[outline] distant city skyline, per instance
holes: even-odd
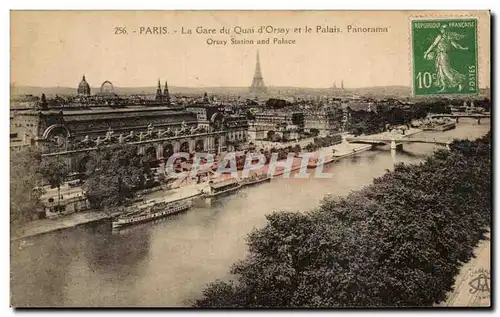
[[[218,85],[208,86],[210,85],[202,86],[171,85],[169,83],[169,88],[212,88],[227,88],[248,89],[250,85],[240,86],[222,86]],[[11,82],[11,86],[16,87],[26,87],[49,88],[72,88],[77,89],[78,83],[71,86],[69,85],[24,85]],[[332,85],[325,87],[292,86],[270,85],[266,85],[266,87],[273,88],[280,88],[313,89],[336,89],[341,90],[342,88],[338,86],[335,87]],[[411,89],[411,86],[407,85],[392,85],[378,86],[372,85],[374,86],[354,87],[344,87],[343,90],[354,89],[374,88],[395,87],[403,87]],[[145,88],[150,89],[156,89],[157,85],[137,86],[120,86],[116,85],[113,81],[109,81],[113,84],[114,88],[135,89]],[[102,83],[96,84],[88,83],[93,90],[100,89]],[[480,87],[483,88],[489,88],[487,87]],[[86,81],[89,81],[88,77]],[[81,75],[80,78],[81,81]]]
[[[343,81],[345,89],[375,87],[400,86],[411,87],[411,70],[408,19],[410,15],[409,11],[377,12],[357,12],[355,16],[340,12],[317,11],[311,12],[289,12],[273,13],[272,18],[265,12],[171,12],[149,11],[145,12],[109,11],[58,11],[48,12],[26,11],[11,11],[11,84],[17,86],[54,87],[76,87],[84,74],[91,87],[99,87],[103,81],[109,80],[117,87],[154,87],[158,79],[167,80],[172,87],[250,87],[254,73],[256,53],[259,49],[262,75],[267,87],[330,88]],[[389,27],[389,32],[377,34],[327,34],[293,35],[283,36],[296,40],[297,44],[257,45],[242,44],[217,47],[206,45],[207,35],[115,35],[114,31],[116,26],[126,26],[128,30],[138,29],[143,25],[159,26],[166,25],[172,30],[183,27],[195,29],[199,25],[216,28],[236,26],[272,25],[290,28],[321,24],[342,27],[352,24],[357,25],[376,26],[382,23]],[[481,88],[490,87],[490,66],[489,17],[479,11],[479,84]],[[245,37],[257,40],[268,36],[249,35]],[[268,35],[277,38],[284,37],[280,35]],[[222,38],[219,34],[212,38]]]

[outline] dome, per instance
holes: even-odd
[[[85,78],[85,75],[83,75],[83,77],[80,83],[79,84],[77,92],[80,95],[90,95],[91,92],[90,87]]]

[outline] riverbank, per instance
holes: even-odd
[[[365,135],[363,135],[363,138],[372,138],[376,139],[377,138],[383,139],[396,138],[394,139],[402,138],[406,138],[423,132],[423,130],[419,128],[411,128],[407,130],[406,130],[404,134],[403,134],[387,131],[375,134]],[[350,134],[346,134],[343,139],[356,136]]]
[[[12,242],[28,238],[39,235],[74,227],[103,220],[111,217],[119,213],[109,213],[102,211],[81,211],[83,212],[78,212],[51,219],[41,219],[35,220],[27,224],[17,232],[12,232],[11,241]]]
[[[89,211],[78,212],[51,219],[39,219],[29,223],[18,233],[12,233],[11,241],[24,239],[38,235],[95,222],[106,220],[118,215],[122,212],[118,211],[110,212],[89,210]],[[155,191],[151,193],[143,195],[144,200],[148,200],[161,198],[163,199],[167,198],[173,201],[192,198],[200,194],[200,190],[208,190],[208,184],[188,184],[183,181],[179,181],[173,189]],[[363,144],[348,143],[344,138],[343,142],[329,147],[323,148],[317,152],[325,154],[333,153],[335,161],[355,155],[371,149],[371,145]],[[290,172],[300,170],[303,158],[296,157],[293,161]],[[277,166],[271,176],[276,177],[289,172],[285,167]],[[265,164],[262,168],[252,171],[252,173],[260,174],[269,173],[269,164]],[[409,129],[404,136],[407,137],[422,132],[422,129]],[[217,181],[224,180],[232,177],[232,174],[223,174],[211,180]],[[392,135],[389,131],[377,134],[371,136],[375,137],[382,137]],[[238,178],[242,179],[242,171],[238,171]],[[279,162],[284,163],[285,161]]]
[[[266,225],[266,216],[275,212],[285,211],[306,213],[317,208],[325,196],[343,197],[372,183],[374,178],[380,177],[393,167],[394,159],[388,145],[372,151],[368,151],[325,165],[323,172],[335,174],[332,178],[317,178],[301,179],[278,177],[269,182],[246,188],[213,204],[209,208],[200,204],[189,211],[156,221],[113,232],[106,222],[59,231],[30,238],[21,251],[13,244],[11,253],[11,305],[19,307],[33,306],[42,307],[120,307],[124,305],[136,307],[186,307],[202,297],[206,284],[218,279],[225,280],[232,278],[228,270],[234,262],[244,259],[248,251],[246,242],[249,233]],[[475,139],[484,135],[490,129],[488,124],[477,125],[472,121],[461,120],[456,129],[442,133],[426,132],[414,137],[449,139]],[[438,147],[430,144],[411,143],[405,146],[405,151],[398,151],[396,163],[419,164]]]
[[[118,215],[122,212],[117,209],[113,212],[97,211],[93,210],[78,212],[51,219],[39,219],[26,224],[22,230],[12,234],[11,241],[16,241],[43,234],[91,223],[106,220]],[[199,195],[201,190],[208,191],[208,184],[187,184],[180,181],[175,188],[167,190],[160,190],[141,196],[146,201],[160,198],[172,201],[194,198]],[[361,153],[370,149],[372,145],[360,144],[350,144],[344,140],[343,143],[321,149],[322,152],[334,153],[335,160],[337,160]],[[301,169],[302,158],[295,158],[290,171],[295,171]],[[284,167],[277,167],[274,172],[273,176],[276,177],[288,172]],[[257,174],[268,173],[269,164],[268,164],[259,169],[252,172]],[[230,174],[223,174],[213,180],[218,181],[233,177]],[[242,178],[242,172],[238,170],[238,177]]]
[[[334,196],[325,197],[316,208],[308,211],[276,212],[269,215],[264,226],[253,231],[247,238],[248,254],[230,267],[231,278],[226,281],[217,280],[208,284],[193,306],[197,308],[240,307],[370,307],[405,307],[430,306],[446,298],[444,290],[449,290],[462,266],[460,262],[469,261],[480,240],[478,234],[491,223],[491,134],[471,142],[456,140],[447,156],[435,151],[421,164],[398,166],[359,191],[354,191],[340,200]],[[468,279],[469,291],[474,297],[485,296],[490,292],[488,268],[478,267],[472,270],[473,275]],[[287,266],[296,267],[286,277],[276,282],[276,276],[268,273]],[[379,290],[382,282],[384,289],[390,290],[390,296],[382,296]],[[308,262],[295,261],[302,254],[307,254]],[[344,292],[332,291],[332,286],[341,284]],[[470,299],[465,305],[471,305],[474,299]],[[350,269],[344,269],[347,262]]]
[[[345,158],[370,150],[373,145],[361,144],[351,144],[344,140],[342,143],[327,147],[313,153],[313,155],[317,155],[322,154],[326,156],[332,156],[336,158],[327,164],[332,163],[338,160]],[[284,166],[287,160],[277,161],[274,171],[270,171],[270,164],[267,164],[257,169],[251,170],[248,174],[267,174],[273,177],[276,177],[296,171],[300,170],[303,163],[301,157],[294,157],[290,169],[288,166]],[[229,173],[220,175],[221,180],[234,177]],[[243,171],[239,170],[236,177],[240,179],[243,178]],[[313,177],[314,173],[309,172],[308,175]]]
[[[27,224],[18,232],[12,233],[11,240],[12,242],[33,237],[39,235],[70,228],[101,221],[112,218],[123,213],[122,208],[117,207],[111,211],[97,211],[93,210],[78,212],[50,219],[41,219],[35,220]],[[185,199],[193,198],[200,195],[200,191],[198,190],[205,188],[202,186],[196,186],[188,185],[183,187],[168,190],[156,191],[149,194],[143,195],[144,201],[148,201],[160,198],[164,199],[168,198],[172,202]],[[145,202],[139,202],[132,205],[139,205]]]

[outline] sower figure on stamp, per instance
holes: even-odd
[[[440,29],[440,34],[436,37],[434,41],[424,54],[424,59],[431,60],[435,58],[435,64],[437,80],[436,84],[441,88],[440,92],[444,91],[447,88],[453,88],[458,86],[458,91],[462,91],[463,87],[462,84],[465,80],[466,76],[460,73],[451,67],[450,58],[450,52],[453,47],[459,50],[468,50],[468,47],[464,47],[454,41],[465,38],[463,35],[447,30],[447,25],[442,25]],[[434,48],[436,52],[433,52]]]

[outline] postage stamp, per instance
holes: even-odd
[[[440,19],[412,20],[411,25],[413,72],[413,95],[460,94],[477,94],[479,90],[478,85],[477,33],[477,19]]]

